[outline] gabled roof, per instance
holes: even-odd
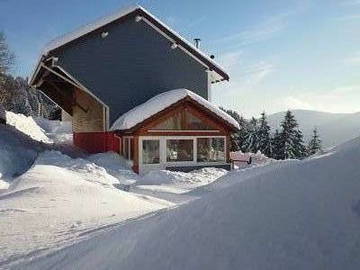
[[[177,89],[162,93],[150,99],[144,103],[132,109],[126,113],[116,120],[110,130],[127,130],[132,128],[141,123],[147,119],[160,112],[181,100],[188,97],[194,101],[207,109],[223,120],[229,125],[236,129],[240,129],[238,122],[233,118],[221,109],[200,96],[187,89]]]
[[[133,6],[116,12],[111,15],[98,19],[98,20],[83,26],[70,33],[61,36],[49,42],[42,51],[39,62],[43,56],[47,56],[50,52],[67,44],[83,36],[133,13],[143,16],[149,23],[154,25],[158,30],[165,34],[164,36],[183,48],[189,53],[207,66],[212,71],[216,73],[218,78],[214,79],[213,82],[225,80],[229,80],[228,74],[208,56],[206,55],[189,42],[182,37],[176,32],[166,25],[153,15],[142,7],[138,5]],[[36,68],[30,77],[30,82],[35,74]]]

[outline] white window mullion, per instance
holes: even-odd
[[[143,161],[142,158],[143,153],[142,152],[142,148],[143,140],[140,136],[139,138],[138,148],[138,152],[139,166],[139,167],[142,166]]]
[[[160,164],[165,164],[167,161],[166,152],[167,154],[167,149],[166,138],[162,137],[161,139],[160,137]]]
[[[193,162],[196,163],[197,161],[197,138],[194,138],[193,141]]]

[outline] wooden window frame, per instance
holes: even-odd
[[[213,136],[209,135],[199,136],[155,136],[148,135],[144,136],[139,136],[139,142],[138,146],[139,156],[139,170],[140,174],[148,171],[154,169],[165,169],[171,167],[201,166],[209,166],[224,165],[228,164],[227,162],[228,148],[229,140],[227,136],[217,135]],[[221,138],[224,140],[225,160],[221,161],[197,162],[197,138]],[[190,138],[193,142],[193,161],[181,161],[167,162],[167,158],[166,151],[167,140],[185,140]],[[142,142],[145,140],[159,140],[160,150],[160,164],[142,164]]]

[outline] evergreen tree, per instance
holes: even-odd
[[[11,67],[13,65],[14,61],[14,55],[9,49],[5,36],[3,32],[0,32],[0,81],[1,79],[1,75],[5,74]]]
[[[250,124],[242,115],[239,120],[240,129],[237,133],[240,149],[242,152],[246,152],[247,150],[246,140],[248,136],[250,128]]]
[[[240,122],[240,119],[241,117],[236,111],[232,110],[228,110],[222,107],[219,108],[228,114],[232,117],[238,122]]]
[[[313,133],[313,135],[307,147],[307,151],[308,155],[313,155],[321,151],[322,148],[321,143],[320,137],[316,128],[314,128]]]
[[[259,121],[259,126],[257,130],[258,147],[258,151],[259,150],[268,157],[270,157],[272,153],[272,149],[271,144],[272,144],[270,132],[270,127],[267,122],[265,112],[263,112]]]
[[[255,118],[253,116],[249,123],[249,128],[245,138],[243,148],[244,146],[244,152],[249,152],[256,153],[259,149],[258,127],[258,120]]]
[[[302,132],[298,129],[298,124],[293,114],[288,110],[285,115],[283,122],[281,124],[282,130],[280,136],[279,154],[278,157],[279,159],[302,158],[306,156],[306,148],[304,145]]]
[[[240,131],[237,132],[232,134],[231,135],[230,140],[231,138],[230,145],[230,151],[234,151],[232,152],[239,151],[241,148],[241,142],[239,137],[239,133]],[[241,129],[240,121],[241,117],[240,116],[236,111],[230,110],[226,110],[225,108],[221,107],[219,108],[228,114],[236,120],[239,124]]]
[[[277,128],[272,138],[272,142],[271,145],[272,147],[271,152],[271,156],[269,157],[276,159],[281,159],[282,154],[281,153],[282,148],[281,143],[281,134]]]
[[[247,120],[242,116],[241,116],[235,111],[231,110],[227,110],[221,107],[220,108],[234,118],[239,124],[240,128],[237,132],[232,134],[231,137],[231,151],[246,151],[245,142],[246,139],[249,131],[249,124]]]

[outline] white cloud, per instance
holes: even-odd
[[[259,61],[254,63],[246,64],[245,54],[241,51],[235,51],[233,52],[227,53],[219,57],[218,61],[228,72],[230,76],[230,81],[227,85],[227,88],[234,89],[241,91],[248,91],[252,89],[257,85],[265,80],[271,73],[275,71],[275,67],[272,63],[265,61]]]
[[[288,97],[284,97],[281,101],[282,104],[280,105],[283,105],[284,109],[305,109],[310,110],[314,109],[314,106],[309,103],[301,98],[292,96],[286,96]]]
[[[345,59],[344,62],[345,64],[356,65],[360,65],[360,51],[358,52],[357,52],[353,55],[352,56]]]
[[[273,37],[278,33],[282,31],[287,25],[287,21],[288,13],[284,13],[279,15],[273,16],[266,19],[262,22],[256,25],[252,26],[237,33],[227,36],[217,40],[217,42],[229,43],[230,42],[236,43],[237,46],[241,46],[267,40]]]
[[[236,50],[238,51],[234,51],[228,52],[218,56],[216,60],[228,73],[232,75],[243,62],[243,60],[245,57],[245,55],[243,51],[241,50]]]
[[[360,111],[360,104],[358,101],[360,98],[360,85],[348,85],[350,86],[339,87],[329,91],[315,92],[305,92],[301,94],[294,95],[290,95],[279,99],[275,102],[277,107],[281,110],[292,109],[303,109],[323,111],[332,112],[355,112]]]
[[[226,54],[227,66],[229,67],[230,81],[214,85],[212,89],[212,101],[216,104],[237,110],[245,116],[247,117],[251,115],[257,108],[261,107],[261,104],[254,104],[254,100],[256,99],[256,90],[261,84],[265,84],[265,81],[276,69],[275,65],[269,62],[263,61],[259,61],[249,65],[245,68],[238,68],[242,65],[237,65],[238,61],[245,62],[244,59],[238,59],[244,56],[239,52],[238,54],[234,53],[232,59],[230,54]],[[249,98],[253,100],[249,103]],[[261,103],[261,98],[259,100]]]

